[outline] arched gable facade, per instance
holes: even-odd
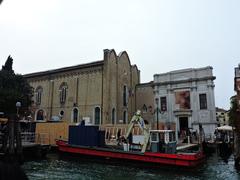
[[[44,110],[44,116],[46,120],[51,120],[52,117],[59,116],[59,112],[63,111],[65,115],[62,115],[62,121],[79,122],[84,119],[94,124],[95,122],[95,117],[93,110],[97,112],[97,116],[100,112],[100,124],[112,124],[113,121],[116,125],[122,122],[123,118],[123,112],[126,111],[125,115],[128,115],[128,119],[135,110],[131,102],[133,101],[132,97],[128,98],[135,86],[135,81],[132,81],[132,73],[131,71],[132,67],[127,52],[123,51],[117,55],[114,49],[108,50],[104,50],[104,56],[103,60],[90,63],[41,72],[24,75],[27,79],[32,87],[36,89],[40,85],[44,92],[41,98],[41,104],[36,106],[34,110],[36,118],[37,110],[42,109]],[[127,103],[123,104],[123,96],[126,96]],[[93,109],[98,105],[100,109]],[[123,92],[125,86],[125,92]]]
[[[133,88],[132,85],[132,77],[131,66],[130,62],[129,57],[126,51],[122,51],[124,52],[120,52],[118,56],[118,91],[118,102],[119,108],[117,112],[117,116],[125,123],[127,123],[127,119],[132,118],[130,117],[133,113],[134,109],[132,106],[132,103],[133,99],[131,95],[131,92]]]

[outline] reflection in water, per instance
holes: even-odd
[[[233,156],[230,156],[227,162],[223,160],[215,154],[208,158],[206,162],[202,166],[192,170],[189,169],[188,171],[182,169],[176,168],[168,168],[160,169],[145,167],[134,167],[130,165],[126,166],[114,164],[96,163],[96,162],[80,160],[68,160],[59,158],[57,154],[49,154],[45,160],[37,161],[30,161],[26,162],[23,166],[30,180],[51,179],[77,179],[75,180],[84,179],[92,179],[90,180],[99,179],[106,179],[110,180],[121,179],[137,179],[141,180],[156,179],[182,179],[186,180],[203,179],[231,179],[235,180],[240,179],[240,174],[234,167],[234,161]]]

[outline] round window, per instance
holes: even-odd
[[[64,115],[64,111],[62,109],[59,114],[61,115],[59,116],[63,116]]]

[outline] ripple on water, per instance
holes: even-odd
[[[59,159],[56,155],[48,155],[47,159],[39,161],[29,161],[24,164],[23,168],[27,174],[30,180],[50,179],[55,180],[69,179],[78,180],[97,180],[101,179],[114,180],[122,179],[131,180],[135,179],[142,180],[154,180],[158,179],[165,180],[163,179],[169,180],[173,179],[182,180],[210,180],[221,179],[225,180],[229,179],[234,180],[240,179],[240,175],[234,167],[234,163],[232,155],[227,162],[223,160],[214,155],[209,158],[202,166],[196,169],[186,171],[182,169],[176,168],[153,169],[146,167],[135,167],[128,165],[122,165],[99,163],[84,161],[72,161]]]

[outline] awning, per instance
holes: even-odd
[[[216,130],[228,131],[232,131],[233,129],[233,127],[232,126],[224,125],[225,126],[217,127]]]

